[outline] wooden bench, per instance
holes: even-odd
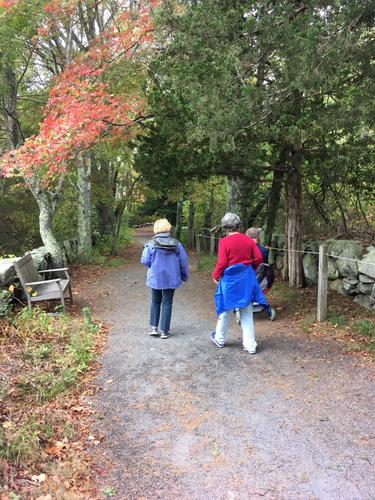
[[[70,279],[68,272],[68,268],[50,269],[38,271],[33,260],[30,252],[13,263],[27,299],[28,307],[31,308],[34,302],[50,300],[60,300],[63,312],[65,312],[65,305],[64,294],[68,291],[71,304],[73,300]],[[64,278],[59,278],[47,280],[43,280],[41,274],[50,273],[58,273],[64,274]]]

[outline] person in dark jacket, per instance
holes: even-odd
[[[158,328],[160,319],[160,337],[164,339],[168,338],[170,327],[173,301],[175,289],[179,288],[188,278],[188,259],[183,245],[176,239],[170,236],[171,225],[167,219],[158,219],[154,224],[154,230],[155,236],[149,241],[145,245],[140,262],[148,268],[147,274],[146,285],[151,288],[151,294],[150,323],[151,331],[148,333],[153,336],[159,335]]]
[[[261,228],[259,228],[251,227],[247,229],[245,234],[252,239],[253,239],[261,253],[262,253],[263,263],[268,264],[269,250],[269,249],[260,244],[259,240],[259,236],[261,231]]]

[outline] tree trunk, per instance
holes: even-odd
[[[32,189],[32,192],[39,206],[39,229],[42,241],[48,252],[52,255],[53,267],[58,268],[66,266],[66,260],[65,255],[53,232],[53,221],[54,207],[48,194],[43,191],[37,192]]]
[[[269,200],[267,213],[264,234],[263,239],[263,243],[268,246],[271,245],[272,235],[274,228],[277,214],[279,206],[282,186],[282,182],[284,173],[280,168],[276,168],[273,173],[273,178]],[[280,165],[277,166],[280,167]]]
[[[282,271],[282,275],[283,281],[288,281],[289,274],[288,247],[288,241],[287,237],[288,233],[288,217],[286,211],[285,213],[285,217],[284,232],[285,236],[284,257],[284,263]],[[285,184],[285,207],[289,206],[288,205],[288,199],[287,201],[288,193],[287,187]]]
[[[208,209],[205,211],[204,218],[204,227],[207,228],[212,228],[213,226],[213,213],[215,204],[214,193],[213,188],[211,191],[210,197],[210,201]]]
[[[20,126],[17,108],[18,100],[18,92],[16,75],[12,68],[9,66],[5,68],[6,94],[4,100],[4,117],[9,145],[9,149],[17,149],[23,142],[23,138]]]
[[[53,227],[53,216],[55,211],[56,201],[63,184],[63,177],[61,177],[57,189],[58,192],[51,196],[46,190],[41,189],[37,181],[33,177],[26,181],[26,184],[35,198],[39,208],[39,230],[42,241],[47,250],[51,255],[54,268],[63,267],[67,264],[65,254],[54,234]],[[17,107],[18,105],[18,86],[17,77],[12,67],[7,66],[4,72],[6,87],[6,94],[3,101],[3,114],[9,146],[9,149],[16,149],[22,145],[24,141],[24,137],[20,125]]]
[[[290,287],[299,287],[304,286],[304,279],[302,263],[302,218],[301,214],[302,200],[301,162],[301,151],[292,151],[290,170],[288,172],[286,186],[286,219],[287,223],[286,234],[287,262],[288,283]]]
[[[99,233],[100,237],[105,236],[111,236],[111,255],[118,255],[118,239],[120,228],[117,226],[121,225],[121,221],[122,213],[118,216],[111,207],[100,201],[96,202],[96,210],[98,219],[98,223]]]
[[[77,160],[77,192],[78,196],[77,219],[78,261],[85,263],[89,262],[91,258],[92,245],[91,222],[91,215],[90,192],[91,184],[90,180],[91,172],[91,164],[89,156],[79,156]]]
[[[248,192],[246,181],[244,179],[237,177],[228,178],[227,191],[227,207],[229,212],[236,213],[240,218],[243,225],[247,225],[246,224],[248,217]]]
[[[247,227],[253,226],[257,225],[255,223],[260,214],[261,214],[262,210],[266,204],[268,199],[270,195],[270,191],[268,191],[265,195],[261,196],[255,206],[247,215],[247,219],[243,221],[245,222],[243,223],[247,225]]]
[[[182,214],[183,204],[183,200],[179,200],[177,203],[176,210],[176,219],[175,234],[175,238],[179,240],[181,238],[182,220]]]
[[[188,248],[193,248],[195,243],[194,223],[195,217],[195,204],[190,199],[189,206],[188,225],[188,229],[187,242]]]
[[[95,207],[97,215],[98,223],[98,228],[100,237],[107,236],[112,234],[113,216],[113,209],[106,204],[99,200],[97,202]]]

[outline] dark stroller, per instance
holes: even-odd
[[[266,263],[261,263],[256,270],[256,277],[261,289],[264,294],[267,294],[271,290],[275,277],[273,268],[270,264]],[[276,310],[271,307],[269,317],[272,322],[276,319]],[[263,311],[263,307],[255,303],[253,306],[253,312],[255,313]]]
[[[266,263],[261,263],[255,271],[257,280],[263,293],[266,294],[271,290],[275,277],[273,268],[270,264]],[[274,308],[270,307],[267,313],[270,320],[273,321],[276,319],[276,311]],[[255,303],[253,305],[253,313],[258,313],[263,311],[264,309],[262,305]],[[239,309],[235,309],[234,312],[236,316],[236,322],[240,325],[240,314]]]

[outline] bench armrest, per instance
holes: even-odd
[[[68,268],[55,268],[57,269],[52,269],[40,270],[37,272],[42,273],[57,272],[64,271],[68,271]]]
[[[25,286],[36,286],[42,284],[51,283],[55,282],[56,283],[60,282],[61,280],[59,277],[58,279],[46,280],[34,282],[25,283]]]

